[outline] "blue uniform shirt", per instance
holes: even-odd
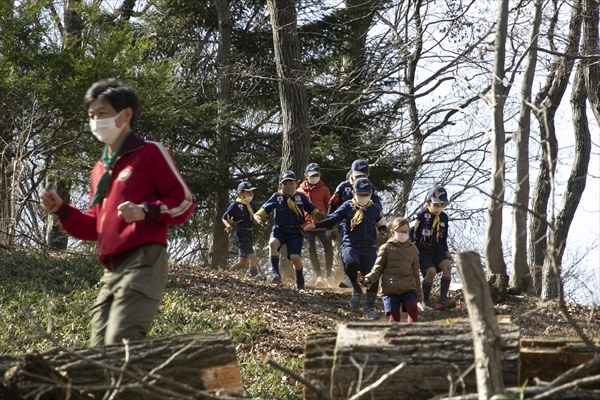
[[[430,248],[433,250],[441,250],[445,252],[449,251],[447,242],[448,230],[448,215],[443,212],[440,213],[439,218],[439,224],[434,230],[433,225],[435,215],[431,214],[426,208],[417,212],[411,219],[410,227],[411,239],[420,251],[426,251]]]
[[[351,228],[351,221],[356,211],[356,207],[352,201],[346,201],[335,211],[329,215],[328,219],[334,224],[336,223],[340,225],[340,230],[343,230],[342,241],[343,245],[377,245],[379,231],[377,226],[385,226],[386,223],[384,219],[381,206],[375,203],[363,210],[363,221],[359,224]],[[325,219],[324,223],[328,223]]]
[[[229,206],[225,213],[222,215],[222,219],[226,220],[230,218],[237,223],[238,228],[250,229],[254,227],[254,222],[251,218],[246,206],[244,204],[234,201]],[[253,211],[256,212],[256,207],[254,203],[250,201],[250,205]]]
[[[276,192],[260,208],[268,214],[275,210],[274,217],[274,224],[281,226],[300,226],[305,223],[304,210],[310,215],[316,208],[315,204],[311,203],[307,196],[302,193],[298,192],[291,196],[292,199],[300,211],[300,215],[296,214],[293,210],[290,209],[287,203],[288,196],[287,195]]]

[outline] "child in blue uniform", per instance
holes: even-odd
[[[361,285],[357,279],[360,273],[363,277],[371,272],[377,257],[377,241],[386,237],[387,233],[386,221],[383,217],[382,208],[372,200],[371,183],[367,178],[358,178],[353,185],[353,195],[352,199],[343,203],[326,219],[315,224],[308,224],[304,229],[325,228],[329,229],[336,224],[340,224],[340,229],[343,233],[342,238],[342,255],[345,271],[351,282],[353,293],[349,303],[352,308],[358,308],[363,292]],[[364,312],[364,316],[369,319],[380,319],[379,315],[374,310],[379,283],[375,281],[367,291]]]
[[[271,211],[275,211],[274,222],[269,243],[269,252],[272,271],[272,283],[281,284],[281,276],[279,270],[279,250],[282,245],[287,245],[288,257],[295,267],[297,288],[302,291],[305,287],[302,263],[300,255],[304,238],[304,233],[301,226],[306,222],[304,215],[305,210],[311,216],[319,220],[323,219],[324,215],[303,193],[297,192],[297,181],[295,175],[292,171],[284,171],[280,178],[280,190],[271,196],[254,215],[255,222],[261,224]]]
[[[239,259],[237,263],[232,266],[230,270],[237,271],[245,267],[248,261],[250,265],[250,276],[257,276],[258,272],[257,267],[258,261],[253,246],[253,237],[252,230],[254,223],[253,217],[256,210],[256,206],[252,201],[256,188],[250,182],[246,181],[240,183],[237,188],[237,197],[235,201],[231,203],[226,211],[222,216],[222,220],[228,233],[232,233],[234,242],[238,248]],[[235,225],[230,222],[234,221]]]
[[[363,159],[358,159],[352,162],[351,169],[347,175],[347,179],[339,184],[336,189],[330,200],[327,214],[329,215],[333,212],[345,202],[353,198],[353,185],[356,180],[362,178],[368,178],[370,172],[368,162]],[[382,208],[381,202],[377,194],[375,187],[371,184],[371,200]],[[341,288],[351,287],[351,283],[347,274],[339,284],[340,289]],[[344,235],[343,226],[340,225],[339,229],[341,237]]]
[[[448,228],[448,215],[443,211],[448,202],[447,190],[439,185],[428,191],[426,202],[426,207],[417,212],[411,219],[410,228],[412,238],[419,252],[420,271],[423,277],[422,288],[423,302],[419,304],[422,311],[429,311],[434,308],[429,299],[433,281],[437,273],[442,272],[440,287],[440,297],[435,307],[436,311],[456,308],[456,302],[447,297],[451,279],[451,264],[453,260],[447,244]]]

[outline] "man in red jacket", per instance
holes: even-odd
[[[316,286],[318,287],[331,286],[335,283],[332,276],[332,270],[333,254],[332,243],[330,239],[330,232],[324,228],[320,229],[316,229],[305,231],[308,238],[309,252],[310,258],[313,269],[317,277]],[[304,177],[306,178],[297,191],[304,193],[315,206],[324,214],[326,214],[331,195],[329,190],[320,179],[320,166],[315,163],[310,163],[306,168]],[[324,279],[316,248],[316,238],[318,237],[323,247],[325,255],[325,277]],[[305,213],[306,224],[313,224],[319,221]]]
[[[105,269],[97,299],[91,311],[92,325],[91,346],[119,343],[124,339],[139,340],[145,337],[158,310],[167,283],[168,257],[166,250],[168,224],[183,224],[192,213],[196,203],[168,151],[160,143],[144,141],[130,129],[139,113],[139,99],[131,88],[114,79],[94,83],[85,95],[84,106],[88,114],[92,133],[105,144],[102,157],[96,164],[91,173],[90,207],[85,213],[64,202],[54,190],[42,190],[41,205],[47,211],[56,214],[63,229],[77,239],[97,242],[98,259]]]

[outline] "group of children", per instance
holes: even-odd
[[[309,251],[317,286],[333,286],[332,267],[333,255],[331,229],[337,225],[341,238],[341,252],[344,271],[352,289],[349,307],[359,309],[365,288],[364,318],[375,320],[381,318],[374,310],[380,284],[385,313],[391,322],[401,320],[401,309],[407,313],[409,323],[418,321],[418,311],[443,310],[456,307],[456,303],[447,297],[450,284],[452,258],[447,245],[448,215],[443,211],[448,203],[448,194],[442,186],[436,186],[428,192],[425,207],[417,212],[410,221],[398,217],[392,221],[387,242],[378,247],[378,241],[388,237],[387,222],[384,217],[381,202],[374,187],[369,180],[369,166],[366,160],[355,160],[352,165],[347,179],[338,185],[333,195],[320,179],[321,173],[319,165],[313,162],[306,167],[303,183],[299,184],[293,171],[284,171],[279,178],[279,189],[258,210],[252,201],[255,188],[249,181],[240,183],[236,199],[222,216],[223,223],[237,245],[240,258],[231,268],[238,271],[249,262],[251,276],[257,276],[257,261],[252,242],[252,226],[261,223],[274,211],[274,221],[269,242],[269,253],[271,269],[271,283],[282,283],[279,268],[279,249],[286,244],[288,256],[296,271],[296,283],[298,291],[305,288],[304,273],[301,258],[302,245],[306,237],[309,244]],[[434,277],[442,271],[439,300],[435,305],[429,300]],[[321,268],[315,246],[317,236],[324,247],[325,259],[325,271]]]

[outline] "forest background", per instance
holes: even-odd
[[[366,158],[371,166],[371,179],[382,197],[386,217],[410,216],[422,206],[426,191],[438,183],[450,191],[451,251],[475,250],[484,257],[486,270],[504,292],[508,286],[547,299],[563,296],[590,304],[600,304],[599,208],[599,127],[598,1],[586,0],[461,1],[387,0],[303,1],[282,0],[214,1],[180,0],[68,1],[0,0],[0,135],[3,147],[0,162],[0,245],[8,249],[18,247],[94,254],[93,244],[70,240],[58,227],[54,218],[39,210],[38,194],[45,185],[53,185],[65,200],[87,209],[89,172],[101,153],[101,145],[91,135],[81,101],[90,83],[113,76],[131,85],[143,101],[136,129],[144,138],[163,142],[171,151],[199,204],[191,221],[171,230],[170,257],[178,262],[225,268],[236,254],[219,220],[240,180],[249,180],[259,187],[254,201],[259,205],[276,190],[279,171],[292,168],[301,177],[308,161],[321,164],[323,181],[333,190],[344,178],[353,159]],[[266,264],[268,228],[255,231],[257,253]]]

